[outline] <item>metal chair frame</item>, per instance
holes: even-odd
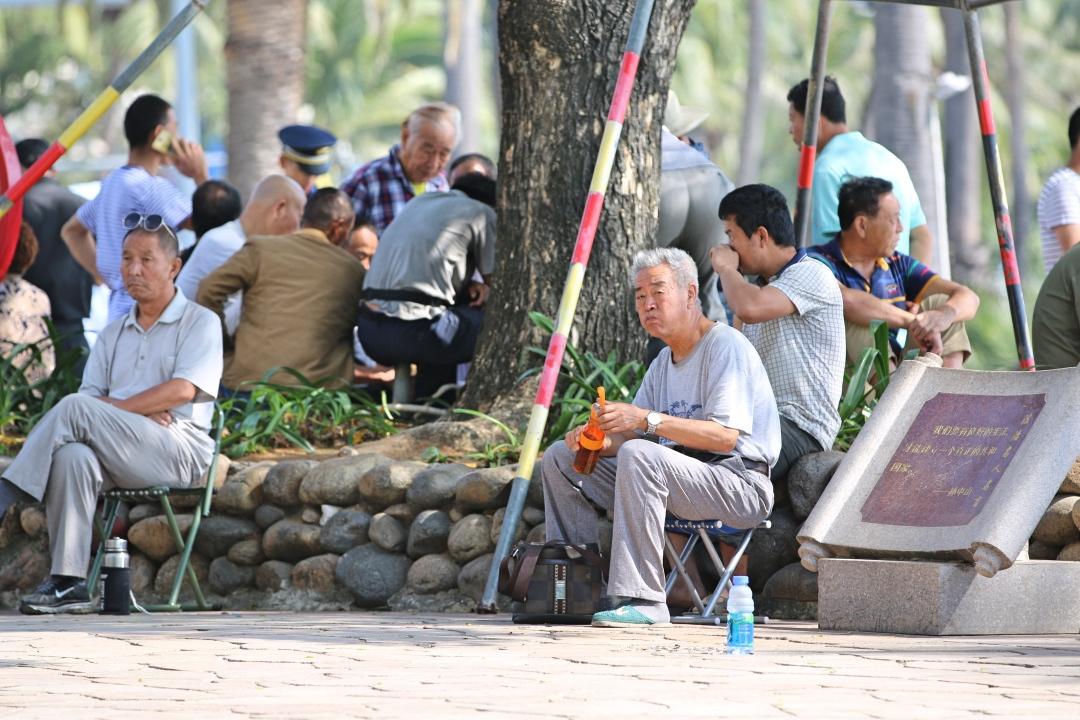
[[[739,561],[743,557],[756,529],[766,529],[771,527],[771,522],[766,519],[753,528],[743,529],[732,528],[717,520],[688,521],[669,516],[665,523],[665,553],[673,567],[666,577],[665,592],[670,593],[677,580],[681,580],[692,596],[697,613],[671,617],[673,623],[721,625],[726,622],[726,614],[719,615],[714,611],[723,591],[731,586],[731,578]],[[702,599],[688,573],[685,566],[700,541],[720,578],[707,601]],[[725,565],[715,544],[716,540],[737,547],[733,557]],[[677,552],[667,533],[670,532],[688,535],[688,540],[681,552]],[[755,615],[755,623],[766,623],[769,618]]]
[[[87,581],[92,593],[100,576],[104,553],[104,540],[112,533],[121,502],[145,502],[157,499],[160,503],[181,559],[166,603],[143,606],[149,612],[170,612],[220,609],[220,606],[207,602],[196,574],[190,562],[202,518],[210,516],[212,498],[215,491],[214,482],[220,449],[225,414],[215,407],[214,437],[215,441],[214,454],[206,476],[206,483],[203,487],[177,488],[162,485],[136,489],[115,488],[104,493],[104,504],[101,516],[95,518],[99,536],[102,540],[95,555]],[[180,529],[169,497],[187,497],[202,496],[194,509],[192,522],[185,539]],[[182,604],[178,601],[185,574],[190,582],[195,598],[195,603]]]

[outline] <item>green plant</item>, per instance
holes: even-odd
[[[464,458],[485,466],[491,467],[515,463],[519,458],[523,440],[522,432],[513,430],[503,422],[485,413],[472,409],[456,408],[453,412],[467,415],[485,420],[494,424],[502,431],[506,438],[506,442],[485,444],[483,451],[464,454]]]
[[[60,350],[59,342],[60,336],[51,322],[47,322],[49,337],[34,343],[24,343],[11,346],[0,358],[0,445],[4,451],[11,451],[21,444],[21,436],[26,436],[41,417],[65,396],[78,390],[80,380],[75,368],[84,355],[81,349]],[[55,348],[55,365],[52,373],[46,377],[35,380],[28,379],[28,372],[33,366],[42,364],[45,353],[50,348]]]
[[[561,366],[559,387],[552,401],[543,444],[547,445],[561,438],[571,429],[586,422],[592,404],[595,400],[597,385],[604,385],[607,398],[612,401],[631,402],[643,379],[646,369],[643,362],[635,360],[621,362],[613,349],[604,359],[590,352],[580,352],[573,343],[568,341]],[[554,321],[540,312],[529,312],[529,319],[540,329],[549,334],[554,331]],[[534,346],[528,346],[526,352],[543,360],[546,356],[546,349]],[[538,374],[542,366],[527,369],[522,378]]]
[[[353,443],[394,433],[397,429],[392,420],[384,415],[378,403],[362,391],[351,388],[331,388],[320,382],[313,383],[292,368],[273,368],[266,373],[263,379],[243,386],[237,394],[218,402],[225,415],[225,429],[222,440],[222,452],[234,458],[270,448],[294,446],[310,452],[317,446],[331,446],[340,442]],[[298,385],[286,385],[268,381],[278,371],[287,373],[298,381]]]
[[[846,451],[851,445],[889,384],[891,375],[890,365],[891,349],[889,343],[889,329],[886,323],[876,319],[869,324],[874,343],[872,347],[864,348],[858,360],[845,376],[845,390],[838,408],[842,426],[834,443],[834,449]],[[909,350],[903,359],[910,359],[918,355],[916,350]]]

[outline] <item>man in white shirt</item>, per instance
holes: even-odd
[[[1056,262],[1072,247],[1080,242],[1080,107],[1071,114],[1068,129],[1068,135],[1071,151],[1070,157],[1065,167],[1060,168],[1051,175],[1040,194],[1037,207],[1037,213],[1042,243],[1045,270],[1049,272]]]
[[[196,298],[201,280],[219,267],[244,245],[249,237],[267,235],[283,235],[295,232],[299,229],[301,217],[306,200],[302,189],[293,179],[280,175],[271,175],[261,180],[254,190],[251,198],[238,219],[208,231],[201,239],[177,278],[177,285],[188,298]],[[229,335],[234,334],[240,315],[240,294],[226,303],[224,312],[226,329]]]

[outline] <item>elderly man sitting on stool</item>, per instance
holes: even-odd
[[[607,436],[593,474],[581,475],[571,468],[581,429],[576,429],[546,451],[542,465],[548,539],[580,544],[597,542],[596,506],[614,510],[614,524],[607,592],[615,607],[595,614],[592,625],[610,627],[668,624],[662,551],[666,513],[688,520],[717,519],[732,527],[751,528],[768,516],[774,502],[769,473],[780,451],[780,425],[776,404],[766,372],[753,346],[738,332],[703,316],[698,298],[697,266],[684,251],[669,248],[645,251],[636,255],[632,269],[637,315],[646,332],[667,344],[651,365],[632,404],[608,402],[598,416]]]
[[[176,238],[160,216],[132,214],[123,219],[128,231],[123,241],[121,271],[126,290],[137,304],[103,330],[92,351],[79,392],[65,397],[37,424],[0,482],[0,516],[15,501],[27,495],[46,504],[52,575],[22,600],[20,611],[31,614],[57,613],[89,608],[90,596],[84,580],[89,560],[92,523],[98,492],[111,487],[136,488],[163,485],[184,487],[197,480],[208,468],[215,445],[208,433],[222,368],[221,322],[212,312],[186,299],[173,283],[180,268]]]

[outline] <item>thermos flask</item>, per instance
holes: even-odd
[[[120,538],[110,538],[105,541],[105,553],[103,561],[102,578],[102,614],[126,615],[130,613],[130,558],[127,548],[127,541]]]

